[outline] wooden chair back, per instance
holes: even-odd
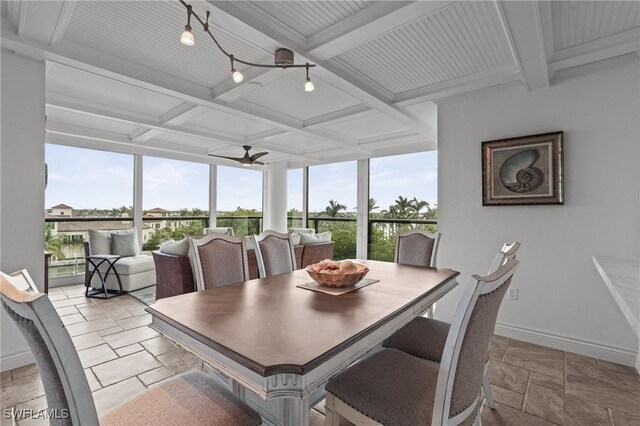
[[[252,236],[257,262],[260,278],[291,272],[296,269],[296,263],[293,240],[291,233],[279,233],[271,230],[267,230],[256,236]]]
[[[196,287],[199,291],[245,281],[249,279],[246,241],[244,237],[229,236],[215,233],[211,233],[199,238],[190,238],[194,267],[194,275],[196,279]]]
[[[440,233],[432,234],[420,229],[415,229],[409,231],[398,233],[396,237],[395,262],[400,264],[429,267],[436,267],[437,255],[440,238]]]

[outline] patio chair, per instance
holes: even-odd
[[[197,239],[191,237],[190,242],[192,249],[190,253],[193,258],[193,271],[196,281],[196,289],[199,291],[245,281],[249,279],[246,241],[244,237],[234,237],[215,233],[211,233]]]
[[[440,363],[422,359],[393,348],[383,349],[332,378],[326,385],[326,398],[325,407],[326,425],[338,426],[342,417],[356,424],[413,425],[440,425],[479,424],[482,405],[481,392],[486,351],[492,335],[500,305],[518,265],[518,260],[510,260],[493,274],[484,277],[473,275],[459,303],[448,334]]]
[[[417,317],[383,342],[382,346],[386,348],[394,348],[423,359],[440,363],[448,334],[450,328],[450,324],[430,318]],[[520,242],[504,243],[502,248],[495,257],[488,274],[492,274],[510,260],[515,259],[516,253],[520,246]],[[496,409],[490,385],[488,372],[489,350],[487,345],[483,383],[484,390],[488,406],[492,409]]]
[[[136,425],[201,424],[226,425],[230,424],[261,425],[261,418],[255,411],[208,375],[199,371],[188,372],[163,382],[140,395],[108,412],[99,421],[93,398],[77,352],[65,327],[46,294],[38,292],[27,271],[23,270],[11,275],[0,273],[0,297],[4,309],[20,330],[31,348],[41,377],[49,410],[54,413],[66,414],[49,420],[49,425]]]
[[[296,268],[296,256],[295,258],[293,239],[291,233],[284,234],[273,231],[267,230],[256,236],[252,236],[258,267],[260,277],[266,277],[294,271]]]

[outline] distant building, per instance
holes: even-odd
[[[72,207],[65,204],[59,204],[50,208],[51,212],[50,215],[55,216],[62,216],[69,217],[73,216],[73,209]]]
[[[159,207],[157,207],[152,209],[145,211],[144,219],[149,223],[151,228],[156,229],[162,229],[168,227],[174,230],[182,226],[187,226],[189,223],[189,221],[181,220],[172,221],[164,220],[151,220],[157,218],[164,218],[174,216],[178,216],[172,212]]]

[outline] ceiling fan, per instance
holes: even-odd
[[[264,165],[264,163],[260,161],[257,161],[257,159],[263,156],[268,154],[268,152],[261,152],[251,155],[249,153],[251,146],[244,145],[243,147],[245,151],[244,157],[232,157],[209,154],[210,156],[222,158],[237,161],[242,165],[247,167],[253,165]]]

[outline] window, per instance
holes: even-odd
[[[357,182],[357,161],[351,161],[317,166],[309,167],[309,182],[308,197],[309,209],[308,226],[314,228],[319,232],[332,231],[332,239],[335,243],[334,259],[356,258],[356,228]]]
[[[432,151],[403,155],[370,159],[369,243],[368,248],[368,259],[393,261],[395,252],[395,239],[397,232],[418,228],[433,232],[437,231],[437,169],[437,151]]]
[[[288,184],[287,204],[288,227],[305,227],[302,221],[303,217],[303,169],[293,169],[288,171],[288,176],[287,180]]]
[[[181,240],[186,235],[202,235],[202,229],[208,225],[209,187],[209,166],[205,164],[151,157],[143,157],[143,208],[144,212],[143,225],[143,250],[152,250],[158,247],[161,242],[167,239]],[[183,226],[172,226],[172,222],[165,219],[178,216],[201,217],[203,218],[185,221]]]
[[[262,228],[262,207],[263,175],[261,171],[244,168],[218,166],[217,179],[217,227],[233,227],[235,235],[249,235],[261,233]]]
[[[46,214],[44,232],[45,249],[52,254],[48,275],[53,277],[84,273],[84,253],[83,242],[88,240],[89,229],[112,230],[129,229],[132,225],[133,181],[133,155],[113,153],[81,148],[69,147],[47,143],[44,147],[48,173],[48,182],[45,192],[45,206],[51,213]],[[86,221],[87,216],[96,220]],[[81,217],[85,220],[73,220]]]

